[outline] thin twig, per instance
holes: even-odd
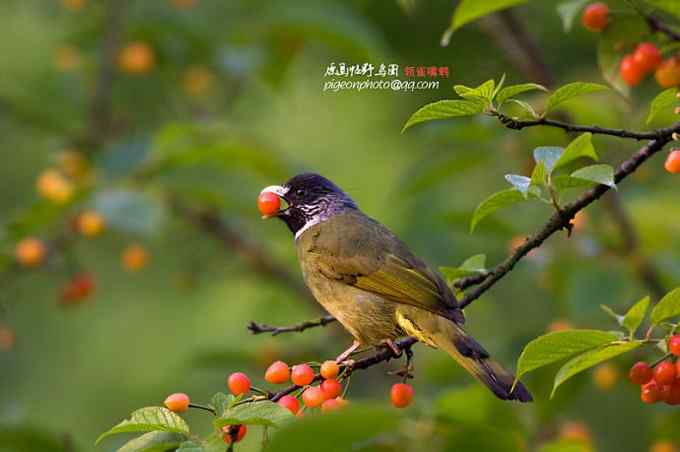
[[[316,320],[307,321],[289,326],[282,326],[278,327],[252,321],[247,326],[248,330],[253,334],[271,333],[273,337],[281,333],[296,332],[301,332],[313,327],[324,326],[337,320],[332,315],[327,315]]]
[[[671,39],[675,41],[680,41],[680,32],[672,28],[667,24],[656,17],[650,14],[643,14],[646,21],[652,31],[659,32],[667,35]]]

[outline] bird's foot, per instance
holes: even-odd
[[[354,341],[350,347],[338,356],[335,360],[338,363],[342,363],[348,360],[348,357],[361,345],[358,341]]]
[[[381,341],[381,344],[388,348],[392,353],[395,358],[401,357],[402,353],[400,349],[399,349],[393,341],[389,339],[384,339],[386,340]]]
[[[353,359],[346,359],[343,361],[337,363],[341,366],[350,369],[352,369],[354,365],[357,362]]]
[[[404,366],[400,369],[393,371],[388,372],[389,375],[397,375],[403,377],[404,381],[410,378],[414,378],[413,373],[416,368],[412,365],[413,353],[410,347],[406,347],[404,351],[406,355],[406,362]]]

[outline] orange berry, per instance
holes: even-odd
[[[184,393],[175,393],[170,395],[165,399],[164,404],[169,410],[177,413],[186,411],[190,403],[190,399],[188,395]]]
[[[408,406],[411,402],[414,396],[414,392],[412,386],[408,384],[404,383],[397,383],[392,386],[390,396],[391,394],[391,401],[394,406],[398,408],[403,408]]]
[[[321,364],[320,372],[321,376],[325,379],[332,379],[336,378],[339,373],[339,366],[336,361],[332,360],[328,360]]]
[[[648,452],[678,452],[678,449],[673,442],[666,440],[660,440],[652,444]]]
[[[206,67],[202,66],[193,66],[186,70],[183,79],[183,88],[188,95],[195,97],[200,97],[210,92],[214,85],[215,77],[212,71]]]
[[[76,227],[81,234],[86,237],[94,237],[102,233],[105,228],[105,219],[98,213],[91,210],[87,210],[78,215],[76,222]]]
[[[247,427],[244,425],[227,425],[222,427],[223,437],[224,442],[228,444],[241,441],[245,436],[247,432]]]
[[[307,407],[311,408],[320,407],[325,400],[324,394],[322,390],[319,386],[309,386],[302,394],[302,398],[303,402]]]
[[[566,320],[564,319],[559,319],[550,323],[546,328],[546,332],[552,332],[569,330],[574,328],[572,324]]]
[[[659,385],[654,381],[652,381],[642,386],[641,387],[641,393],[640,397],[642,402],[648,404],[652,404],[657,402],[660,400]]]
[[[138,244],[133,244],[126,247],[123,251],[121,257],[121,262],[124,269],[133,272],[142,269],[147,263],[149,259],[149,255],[144,247]]]
[[[658,48],[653,44],[649,42],[641,42],[636,48],[633,54],[633,57],[638,66],[646,73],[654,71],[662,62],[662,56]]]
[[[279,210],[281,205],[281,201],[278,195],[272,192],[266,191],[261,192],[257,199],[257,205],[260,212],[264,217],[275,215]]]
[[[62,5],[66,8],[75,11],[77,11],[81,9],[85,6],[86,2],[86,0],[61,0]]]
[[[600,389],[604,391],[612,389],[618,381],[620,374],[619,370],[613,365],[609,363],[604,363],[599,366],[594,370],[593,377],[595,385]]]
[[[60,304],[75,304],[82,301],[91,295],[95,288],[94,280],[89,273],[82,273],[77,275],[76,275],[63,286],[62,286],[61,291]]]
[[[664,167],[669,173],[676,174],[680,173],[680,149],[676,149],[671,151],[666,159]]]
[[[347,403],[345,400],[339,397],[326,400],[322,403],[320,408],[322,412],[329,412],[337,410],[343,408]]]
[[[645,72],[644,70],[636,60],[632,54],[627,54],[629,55],[624,56],[620,64],[620,75],[624,82],[628,85],[632,87],[638,85],[642,80],[644,78]]]
[[[47,253],[47,249],[44,243],[39,239],[32,237],[22,239],[16,246],[15,251],[15,258],[19,264],[25,267],[36,267],[43,263]]]
[[[663,61],[656,70],[655,74],[655,78],[658,84],[663,88],[671,88],[680,85],[680,59],[678,56],[674,56]]]
[[[588,425],[581,421],[567,421],[560,426],[560,430],[559,434],[560,438],[564,440],[575,441],[583,443],[590,443],[591,439],[591,434]]]
[[[36,188],[39,195],[53,202],[62,204],[67,202],[72,198],[74,190],[72,183],[63,176],[60,172],[55,169],[47,169],[39,176],[36,182]]]
[[[320,386],[325,398],[327,399],[333,399],[337,397],[342,393],[343,387],[339,381],[335,379],[327,379],[322,382]]]
[[[11,329],[7,327],[0,326],[0,351],[6,352],[10,351],[14,347],[15,339],[15,332]]]
[[[267,369],[265,373],[265,380],[270,383],[275,384],[282,384],[287,382],[290,378],[290,370],[288,365],[282,361],[276,361],[270,365]]]
[[[227,385],[231,393],[235,395],[239,395],[247,393],[251,387],[251,382],[247,375],[241,372],[236,372],[231,374],[228,378]]]
[[[634,364],[631,368],[629,372],[629,378],[631,382],[638,385],[642,385],[647,383],[651,381],[654,375],[653,370],[646,362],[640,361]]]
[[[147,73],[152,70],[155,64],[156,58],[154,51],[146,42],[137,41],[128,44],[120,50],[118,57],[118,64],[121,71],[133,75],[139,75]]]
[[[575,214],[574,218],[570,222],[574,231],[578,232],[583,230],[587,223],[588,219],[588,215],[585,211],[580,211]]]
[[[608,12],[609,14],[609,7],[604,3],[598,1],[587,6],[584,10],[581,20],[584,27],[590,31],[597,32],[602,31],[607,25],[609,21]]]
[[[289,395],[284,395],[277,403],[281,406],[288,409],[293,415],[297,414],[300,408],[300,404],[297,398],[293,396]]]
[[[313,382],[314,376],[314,372],[311,367],[307,364],[300,364],[293,367],[291,373],[291,381],[295,384],[299,386],[304,386],[309,384]]]

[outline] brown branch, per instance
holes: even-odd
[[[256,273],[275,280],[286,286],[303,298],[310,300],[311,296],[307,288],[258,246],[247,238],[242,232],[235,229],[222,220],[217,213],[211,211],[187,208],[176,201],[171,201],[172,208],[178,215],[220,241],[228,248],[245,260]]]
[[[112,92],[116,70],[116,60],[120,44],[125,14],[129,0],[108,0],[106,7],[105,28],[99,56],[99,62],[98,73],[90,106],[89,123],[81,144],[85,152],[91,152],[106,142],[111,134],[113,122],[113,105]]]
[[[274,336],[284,333],[293,332],[301,332],[313,327],[325,326],[336,321],[334,317],[330,315],[327,315],[316,320],[306,321],[290,326],[282,326],[278,327],[251,321],[247,327],[251,333],[257,335],[257,334],[270,333]]]
[[[650,14],[642,14],[651,30],[655,32],[659,32],[664,34],[674,41],[680,41],[680,33],[658,18]]]
[[[573,202],[562,207],[561,211],[553,214],[544,227],[530,237],[501,263],[491,270],[480,284],[466,294],[460,302],[460,307],[464,308],[477,299],[494,285],[514,268],[515,264],[532,250],[538,247],[548,238],[557,231],[568,228],[571,220],[575,214],[599,198],[611,189],[607,185],[598,185],[583,194]],[[680,121],[671,127],[657,130],[657,137],[638,151],[630,158],[622,163],[614,174],[614,181],[618,183],[634,172],[640,165],[664,147],[672,138],[673,132],[680,132]]]
[[[497,111],[492,111],[490,114],[498,118],[503,125],[510,129],[517,130],[521,130],[528,127],[539,126],[545,126],[559,128],[569,132],[573,132],[578,133],[583,132],[627,138],[639,140],[651,140],[660,136],[657,130],[644,132],[621,129],[606,128],[597,126],[592,126],[572,124],[567,122],[545,118],[541,118],[530,120],[521,120],[513,118]]]

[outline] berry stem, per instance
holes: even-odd
[[[673,356],[671,353],[668,353],[651,364],[650,367],[654,368],[655,367],[662,362]]]
[[[207,411],[215,415],[217,414],[214,408],[204,405],[192,403],[189,403],[188,407],[197,409]]]

